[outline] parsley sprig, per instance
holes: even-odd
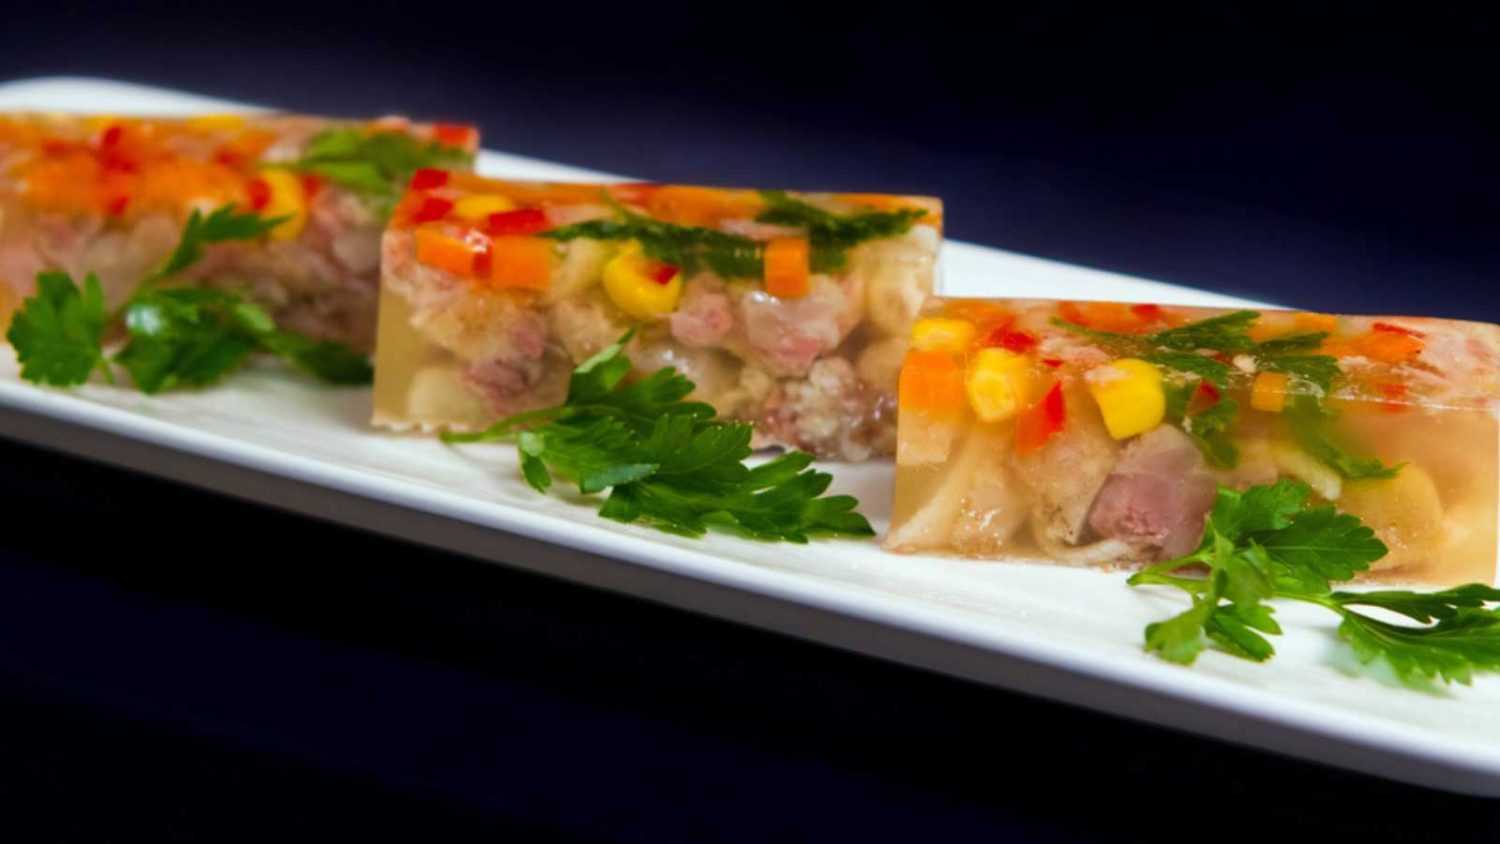
[[[277,328],[271,316],[262,308],[228,292],[194,288],[160,288],[158,283],[188,268],[202,256],[206,244],[260,238],[283,220],[238,212],[231,204],[204,215],[195,210],[189,217],[177,247],[163,263],[144,278],[134,294],[117,313],[109,314],[97,276],[89,273],[80,286],[67,273],[51,271],[38,274],[37,291],[16,313],[6,337],[17,352],[23,380],[55,386],[74,386],[84,383],[95,371],[114,384],[113,365],[123,366],[139,389],[151,395],[174,387],[202,387],[216,382],[241,366],[253,352],[269,352],[324,381],[337,384],[364,384],[373,378],[368,359],[341,344],[319,341]],[[122,319],[128,341],[112,356],[105,351],[106,327]]]
[[[1478,583],[1431,593],[1394,590],[1356,593],[1332,590],[1332,584],[1350,580],[1388,553],[1385,545],[1357,518],[1326,505],[1311,506],[1309,488],[1299,481],[1283,480],[1241,491],[1221,487],[1199,548],[1190,554],[1146,568],[1129,579],[1131,586],[1162,585],[1178,588],[1191,595],[1192,606],[1174,617],[1145,627],[1145,648],[1168,661],[1190,665],[1210,642],[1233,656],[1262,662],[1275,654],[1267,635],[1281,634],[1270,599],[1294,599],[1325,607],[1341,616],[1338,634],[1364,663],[1383,659],[1403,682],[1418,684],[1435,680],[1468,684],[1476,671],[1500,671],[1500,610],[1487,606],[1500,601],[1500,590]],[[1356,607],[1375,607],[1402,615],[1423,626],[1386,621],[1359,611]]]
[[[582,494],[608,493],[598,513],[605,518],[649,525],[666,532],[695,537],[716,529],[762,540],[804,543],[816,535],[863,537],[874,535],[868,521],[855,511],[858,501],[850,496],[824,496],[832,477],[810,468],[812,456],[793,451],[753,468],[746,466],[753,427],[746,423],[717,419],[711,405],[686,400],[695,385],[670,367],[630,382],[631,361],[623,352],[630,333],[574,370],[565,404],[512,416],[478,433],[446,433],[443,438],[450,443],[514,440],[517,445],[524,479],[539,492],[546,492],[558,477],[574,482]]]

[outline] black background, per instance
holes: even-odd
[[[34,829],[28,839],[217,839],[308,835],[445,838],[484,831],[520,840],[1162,839],[1218,828],[1360,834],[1379,840],[1491,840],[1500,815],[1494,804],[1401,787],[1046,704],[311,522],[18,446],[0,447],[5,523],[0,539],[0,821]],[[1059,3],[996,6],[985,21],[959,5],[611,4],[484,5],[29,5],[0,29],[0,79],[75,73],[129,79],[293,109],[356,115],[389,112],[478,123],[487,147],[654,180],[919,192],[944,196],[950,234],[961,239],[1298,306],[1500,319],[1492,282],[1499,268],[1495,14],[1426,6],[1222,4],[1145,8]]]

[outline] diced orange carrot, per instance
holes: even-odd
[[[1375,331],[1357,338],[1356,347],[1363,356],[1388,364],[1399,364],[1411,359],[1421,352],[1424,345],[1423,340],[1410,334]]]
[[[1332,334],[1338,331],[1338,317],[1334,315],[1312,312],[1297,312],[1293,320],[1296,330],[1309,333],[1322,332]]]
[[[1077,302],[1063,301],[1058,308],[1059,316],[1067,322],[1102,331],[1117,333],[1144,333],[1151,330],[1156,319],[1156,312],[1146,311],[1152,318],[1146,319],[1133,308],[1138,307],[1116,302]]]
[[[764,254],[764,279],[766,291],[777,298],[799,298],[807,295],[810,288],[810,246],[807,239],[799,237],[782,237],[772,239],[766,246]]]
[[[1288,382],[1288,376],[1282,373],[1264,371],[1257,374],[1252,384],[1251,397],[1251,405],[1254,409],[1272,413],[1280,413],[1285,407]]]
[[[470,276],[473,272],[475,249],[462,238],[452,236],[437,227],[423,227],[415,230],[416,258],[420,263],[462,276]]]
[[[936,417],[952,418],[961,414],[967,403],[962,366],[954,355],[939,351],[911,351],[906,356],[900,376],[898,389],[899,405],[903,411],[908,409],[924,411]]]
[[[661,187],[652,193],[647,200],[647,209],[655,218],[683,225],[713,227],[725,219],[754,217],[763,208],[764,202],[756,192],[750,191],[673,185]]]
[[[544,238],[521,236],[498,236],[491,241],[490,256],[491,263],[490,282],[496,286],[506,288],[517,288],[543,291],[550,285],[554,255],[554,241]]]

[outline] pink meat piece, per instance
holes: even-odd
[[[465,380],[483,394],[496,413],[507,414],[523,409],[526,402],[533,398],[533,390],[546,377],[546,326],[535,312],[524,312],[504,324],[504,334],[499,338],[492,356],[472,363],[463,372]]]
[[[1157,549],[1163,559],[1190,553],[1200,540],[1205,519],[1215,500],[1216,484],[1195,444],[1178,429],[1164,424],[1127,445],[1118,463],[1095,499],[1088,524],[1100,537],[1121,539],[1137,547]]]
[[[731,301],[727,295],[704,285],[690,284],[680,307],[670,317],[670,327],[673,337],[686,346],[702,348],[719,346],[733,328],[734,320]]]
[[[857,317],[855,310],[860,290],[852,290],[826,279],[816,281],[809,295],[800,298],[782,299],[758,290],[747,293],[739,300],[746,338],[753,354],[763,368],[774,375],[784,377],[804,377],[818,357],[838,346],[852,329]]]
[[[18,295],[29,295],[34,288],[34,279],[38,272],[45,268],[45,263],[37,251],[30,243],[21,241],[0,242],[0,282],[10,284]]]

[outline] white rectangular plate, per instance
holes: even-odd
[[[367,427],[368,391],[323,389],[273,367],[255,368],[216,389],[151,398],[98,384],[63,393],[19,382],[12,354],[0,353],[0,433],[278,506],[955,675],[1265,749],[1439,788],[1500,797],[1500,678],[1482,677],[1472,686],[1416,693],[1357,668],[1333,634],[1332,616],[1297,604],[1279,608],[1286,631],[1274,660],[1261,666],[1210,651],[1191,670],[1169,665],[1142,653],[1142,626],[1181,609],[1178,597],[1128,588],[1119,574],[1053,567],[886,555],[873,542],[825,541],[802,547],[760,544],[722,536],[690,541],[595,518],[589,505],[535,494],[519,480],[511,447],[477,446],[455,451],[431,439],[377,433]],[[1216,304],[1238,304],[1227,297],[1057,263],[952,241],[943,256],[946,292]],[[0,108],[173,114],[244,107],[203,97],[100,80],[46,79],[0,84]],[[855,493],[878,530],[887,525],[890,465],[832,466],[836,491]],[[484,151],[478,167],[487,174],[526,178],[610,178],[587,170]]]

